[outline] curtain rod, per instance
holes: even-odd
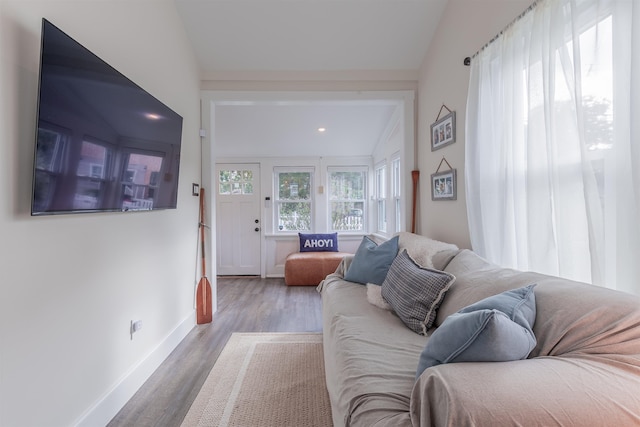
[[[465,57],[463,62],[465,66],[471,66],[471,60],[477,56],[481,52],[495,41],[508,29],[516,23],[537,6],[542,0],[535,0],[532,4],[507,25],[496,35],[488,42],[483,46],[475,53],[471,56]]]

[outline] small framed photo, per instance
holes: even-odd
[[[434,151],[455,142],[456,138],[456,128],[455,111],[451,111],[449,114],[439,119],[431,125],[431,151]]]
[[[435,173],[431,175],[431,192],[433,201],[448,200],[457,200],[456,168],[440,173]]]

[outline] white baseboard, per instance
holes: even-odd
[[[196,314],[194,310],[156,347],[140,362],[131,368],[113,388],[106,393],[103,397],[84,413],[74,425],[78,427],[91,427],[107,425],[124,406],[182,340],[193,328],[196,323]]]

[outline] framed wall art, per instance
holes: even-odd
[[[431,152],[454,143],[456,139],[456,128],[455,111],[452,111],[443,104],[436,120],[431,126]],[[449,112],[441,118],[442,111],[444,108]]]
[[[431,175],[431,193],[433,201],[450,200],[457,200],[457,190],[456,169],[453,169],[443,156],[438,168],[435,173]],[[440,168],[444,161],[450,169],[440,173]]]

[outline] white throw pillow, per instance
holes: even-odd
[[[369,283],[366,284],[367,292],[367,298],[368,302],[382,309],[391,311],[392,309],[390,305],[385,301],[381,294],[382,287],[379,285]]]
[[[408,232],[400,232],[396,235],[400,236],[398,244],[399,248],[398,253],[402,253],[403,250],[406,250],[409,256],[419,265],[426,268],[434,268],[432,258],[437,253],[444,250],[455,250],[459,249],[456,245],[439,241],[420,235]]]

